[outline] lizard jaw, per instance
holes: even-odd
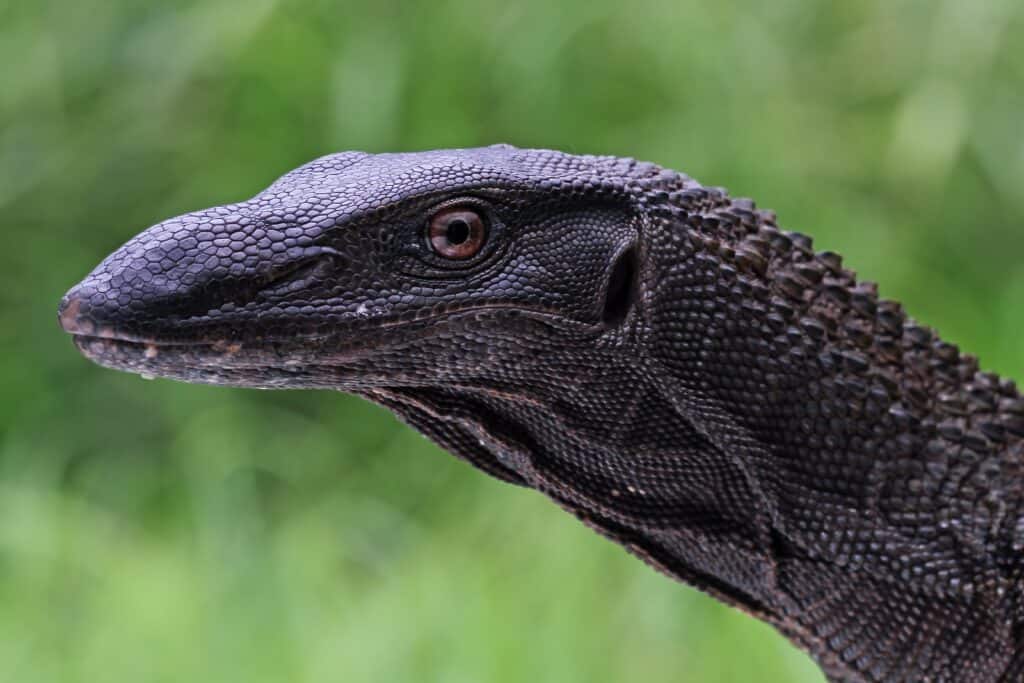
[[[252,343],[224,342],[180,344],[155,344],[115,338],[75,334],[72,341],[84,357],[101,366],[140,375],[145,379],[163,378],[184,382],[267,389],[308,388],[355,389],[380,383],[353,365],[370,355],[364,351],[335,349],[318,358],[296,355],[292,344],[277,342]],[[303,340],[307,349],[309,340]]]
[[[336,330],[330,335],[299,335],[288,337],[191,336],[184,328],[181,335],[145,336],[116,328],[80,314],[78,302],[72,297],[59,309],[59,322],[84,357],[104,367],[136,374],[148,379],[159,377],[183,382],[270,389],[287,388],[323,388],[351,391],[394,385],[396,379],[374,361],[396,354],[412,339],[423,339],[444,333],[447,327],[484,315],[518,319],[523,323],[559,329],[562,334],[578,339],[592,339],[601,332],[601,327],[570,320],[546,311],[497,306],[474,307],[409,321],[399,319],[374,322],[371,326]],[[413,386],[420,382],[409,376],[403,382]]]

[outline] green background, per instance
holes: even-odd
[[[812,663],[769,629],[653,572],[533,493],[496,483],[444,454],[381,410],[348,396],[325,393],[259,393],[153,382],[96,368],[80,358],[54,322],[58,298],[112,249],[144,227],[174,214],[248,197],[285,171],[318,155],[346,149],[392,151],[505,142],[653,159],[776,209],[784,226],[810,233],[947,338],[980,355],[986,368],[1024,379],[1024,6],[1018,0],[827,2],[586,1],[358,3],[221,0],[187,2],[9,0],[0,4],[0,666],[0,681],[541,681],[821,681]]]

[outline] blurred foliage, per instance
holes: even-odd
[[[329,151],[418,149],[503,142],[644,157],[777,208],[784,226],[809,232],[923,320],[980,356],[985,367],[1024,379],[1024,41],[1024,7],[1018,0],[674,2],[436,0],[432,3],[224,0],[151,3],[138,0],[6,0],[0,7],[0,214],[6,241],[0,261],[0,681],[627,681],[819,681],[814,665],[766,627],[659,576],[534,494],[494,482],[440,452],[383,411],[341,394],[245,392],[142,381],[87,365],[54,325],[58,297],[106,254],[140,229],[171,215],[249,196],[292,167]]]

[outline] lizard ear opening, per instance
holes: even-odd
[[[633,303],[636,280],[637,263],[635,247],[631,247],[619,256],[611,272],[605,292],[605,302],[603,314],[603,322],[609,326],[615,326],[621,323],[626,317]]]

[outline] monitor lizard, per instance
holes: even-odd
[[[832,681],[1023,681],[1024,402],[1013,382],[979,370],[978,362],[912,319],[843,265],[838,254],[814,251],[809,237],[779,228],[775,214],[650,162],[499,146],[400,154],[337,153],[291,171],[250,200],[175,217],[143,231],[107,258],[62,300],[58,319],[83,354],[103,366],[189,382],[271,389],[320,388],[349,391],[386,407],[449,451],[501,480],[537,489],[591,527],[665,573],[763,620],[812,654]]]

